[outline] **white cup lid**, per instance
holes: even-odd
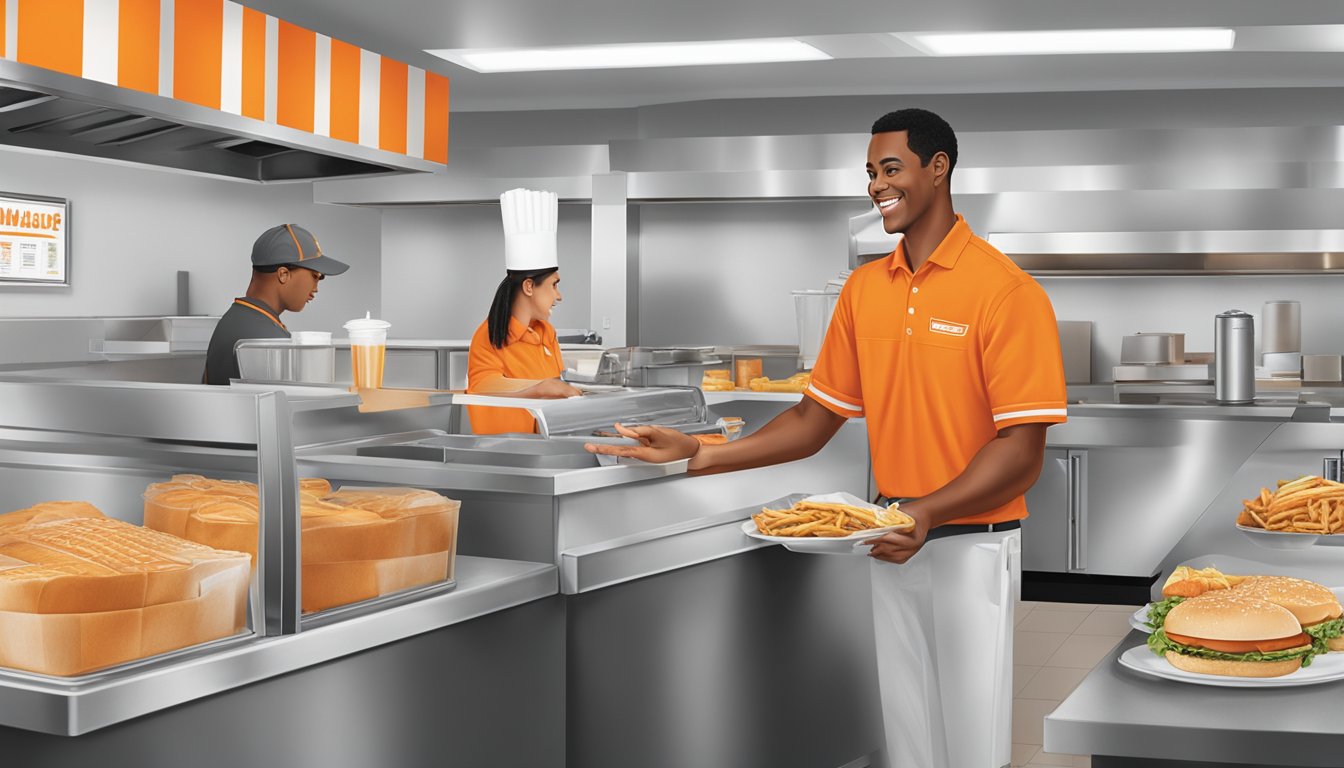
[[[357,318],[347,322],[342,326],[346,331],[355,332],[384,331],[390,327],[390,323],[383,320],[371,318],[366,311],[366,318]]]

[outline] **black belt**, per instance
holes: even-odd
[[[931,540],[951,536],[965,534],[1008,531],[1020,529],[1022,524],[1017,520],[987,524],[951,524],[939,526],[931,530],[925,540]]]
[[[929,531],[926,540],[930,540],[957,535],[1017,530],[1021,528],[1020,520],[1013,520],[1004,522],[984,524],[947,524],[939,526]],[[874,503],[883,506],[888,506],[894,502],[905,502],[914,501],[914,498],[892,498],[879,495]]]

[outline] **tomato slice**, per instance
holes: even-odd
[[[1311,638],[1305,633],[1285,638],[1256,641],[1236,641],[1201,639],[1181,635],[1167,631],[1166,634],[1169,639],[1179,644],[1205,648],[1220,652],[1234,654],[1247,653],[1255,651],[1264,652],[1279,651],[1311,644]]]

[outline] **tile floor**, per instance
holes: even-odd
[[[1014,691],[1012,767],[1041,768],[1045,766],[1090,766],[1090,757],[1045,752],[1042,748],[1043,717],[1055,709],[1129,630],[1128,618],[1138,606],[1127,606],[1034,602],[1019,602],[1016,607],[1014,649]]]

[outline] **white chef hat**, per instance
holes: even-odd
[[[512,271],[532,271],[558,267],[557,234],[558,196],[551,192],[516,188],[503,193],[500,198],[505,242],[505,268]]]

